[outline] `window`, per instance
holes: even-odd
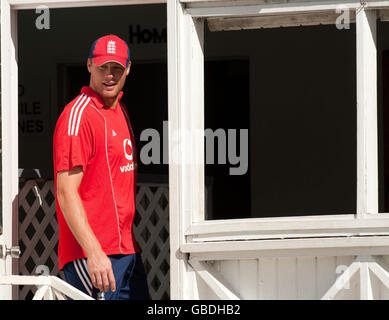
[[[246,155],[249,159],[247,171],[242,175],[231,175],[229,169],[237,166],[230,163],[206,165],[206,180],[214,182],[206,184],[207,191],[211,186],[211,191],[206,198],[207,219],[352,214],[356,213],[356,125],[356,60],[355,43],[356,33],[355,24],[350,24],[350,29],[338,30],[334,24],[328,25],[231,31],[210,32],[205,23],[205,58],[219,61],[219,70],[213,73],[218,79],[217,86],[210,86],[205,76],[205,129],[211,127],[214,133],[219,127],[226,133],[230,129],[237,130],[238,142],[240,129],[248,129],[248,155],[238,153],[245,149],[238,145],[235,149],[242,160]],[[215,159],[217,154],[220,140],[215,138]],[[205,75],[209,69],[205,63]],[[233,63],[225,63],[233,58]]]

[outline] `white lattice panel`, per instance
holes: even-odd
[[[56,216],[53,180],[45,180],[41,179],[31,180],[21,179],[19,197],[19,242],[22,252],[19,262],[19,271],[21,275],[27,275],[36,274],[38,265],[47,266],[51,275],[63,276],[58,271],[57,246],[58,242],[58,226]],[[168,189],[167,184],[138,183],[136,200],[137,204],[137,209],[134,226],[134,232],[139,243],[148,279],[150,295],[152,299],[169,299],[169,244],[168,221]],[[31,299],[38,288],[30,286],[20,286],[19,299]]]
[[[136,202],[137,212],[137,216],[135,220],[135,225],[134,232],[142,251],[142,255],[148,279],[150,295],[156,299],[168,299],[170,288],[169,260],[168,203],[168,187],[165,185],[143,184],[138,189]]]
[[[19,260],[19,274],[26,275],[36,274],[36,267],[40,265],[46,265],[52,275],[58,275],[58,260],[57,255],[58,233],[58,226],[56,218],[55,201],[54,194],[55,194],[53,181],[35,180],[28,180],[24,183],[20,182],[19,203],[19,243],[22,253]],[[37,288],[29,286],[20,286],[19,299],[31,299]]]

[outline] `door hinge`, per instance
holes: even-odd
[[[6,245],[0,245],[0,259],[4,259],[8,256],[10,256],[13,258],[19,258],[21,254],[21,251],[19,246],[14,246],[8,249]]]

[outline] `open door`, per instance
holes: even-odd
[[[6,0],[1,2],[1,121],[2,131],[1,135],[2,141],[1,152],[2,168],[6,168],[2,172],[2,208],[1,213],[2,217],[1,222],[2,232],[0,236],[0,277],[6,277],[18,273],[17,266],[17,259],[13,259],[12,256],[17,257],[19,251],[18,246],[18,234],[17,230],[18,224],[18,131],[18,83],[17,60],[17,11],[12,9],[9,2]],[[0,285],[0,299],[12,299],[16,298],[17,290],[10,285]]]

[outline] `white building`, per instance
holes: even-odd
[[[55,205],[52,198],[52,131],[62,109],[89,77],[84,66],[91,42],[100,35],[114,33],[124,38],[130,45],[133,64],[124,92],[137,137],[148,127],[161,132],[161,151],[168,141],[169,150],[159,157],[161,164],[143,165],[137,202],[139,217],[137,229],[148,271],[152,295],[158,299],[388,299],[389,290],[389,203],[386,199],[389,192],[389,129],[389,22],[389,1],[314,0],[184,0],[151,1],[143,0],[98,1],[88,0],[1,0],[2,204],[3,208],[0,261],[0,295],[3,299],[32,297],[31,289],[11,290],[18,284],[44,284],[55,291],[41,289],[36,297],[53,298],[56,292],[76,294],[55,277],[34,277],[37,265],[47,265],[53,275],[57,275],[55,250],[56,240]],[[209,128],[227,133],[229,129],[237,130],[237,140],[248,130],[248,149],[245,155],[244,140],[237,145],[231,144],[225,164],[206,165],[204,136],[185,133]],[[5,250],[20,245],[22,250],[19,260],[5,255]],[[230,168],[236,168],[240,174],[230,175]],[[139,141],[140,148],[148,141]],[[162,123],[168,119],[168,129]]]

